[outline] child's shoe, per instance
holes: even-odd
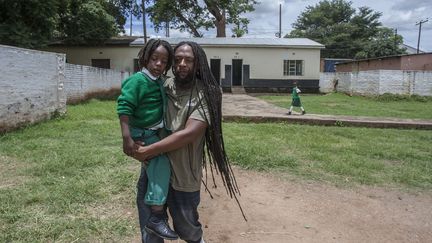
[[[302,115],[306,114],[305,110],[303,110],[302,113]]]
[[[287,115],[291,115],[291,111],[290,110],[287,114]]]
[[[152,215],[149,219],[147,224],[145,227],[145,229],[148,233],[157,235],[158,237],[169,240],[175,240],[179,239],[177,233],[170,228],[167,222],[164,218],[162,218]]]

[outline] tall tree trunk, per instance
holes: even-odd
[[[226,19],[224,14],[223,17],[223,18],[219,20],[217,18],[215,21],[215,25],[217,29],[217,36],[215,37],[226,37]]]
[[[215,37],[226,37],[226,23],[225,10],[223,9],[224,10],[219,9],[219,8],[215,2],[216,1],[208,0],[204,0],[204,1],[206,4],[210,13],[215,17],[215,25],[217,29],[217,36]]]

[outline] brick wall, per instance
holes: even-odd
[[[23,125],[33,123],[50,118],[54,115],[66,112],[66,96],[64,90],[64,83],[65,55],[19,48],[8,46],[0,45],[0,132],[2,132],[19,127]]]
[[[68,103],[74,103],[91,98],[103,96],[118,93],[121,87],[121,81],[130,75],[127,73],[109,69],[103,69],[86,66],[70,64],[66,64],[65,75],[66,75],[65,88]]]
[[[66,112],[66,102],[70,103],[74,103],[95,97],[106,96],[118,94],[123,80],[130,75],[126,73],[108,69],[102,69],[86,66],[74,65],[65,63],[65,55],[56,53],[45,52],[0,45],[0,133],[26,125],[49,119],[53,116],[62,114]]]

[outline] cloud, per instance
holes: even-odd
[[[374,10],[382,13],[380,20],[385,27],[393,28],[398,30],[398,34],[402,35],[405,43],[413,46],[417,46],[418,28],[415,24],[421,20],[431,16],[432,10],[432,1],[428,0],[357,0],[352,2],[352,7],[358,9],[359,7],[366,6]],[[248,26],[249,32],[245,37],[275,37],[275,33],[279,31],[279,3],[282,3],[282,35],[289,33],[292,29],[292,25],[300,14],[305,11],[307,6],[314,6],[318,4],[320,0],[257,0],[261,3],[255,6],[255,11],[243,15],[251,21]],[[421,48],[427,51],[432,51],[432,17],[428,22],[422,25]],[[188,33],[170,29],[170,37],[187,37],[192,36]],[[142,34],[142,23],[140,19],[133,22],[133,32]],[[164,36],[164,32],[156,33],[151,25],[151,21],[147,20],[147,33]],[[209,31],[201,30],[205,37],[216,37],[216,29],[210,29]],[[226,30],[227,36],[231,36],[231,26],[227,26]],[[128,22],[125,28],[126,33],[129,33]]]

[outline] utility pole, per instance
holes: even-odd
[[[394,51],[396,51],[398,49],[397,44],[397,28],[395,28],[394,31],[394,49],[395,47]]]
[[[283,4],[279,3],[279,31],[275,33],[275,36],[279,38],[281,38],[282,33],[281,32],[281,22],[282,24],[281,17],[281,5]]]
[[[132,9],[131,7],[130,16],[130,36],[132,36],[132,17],[133,19],[132,13]]]
[[[147,41],[146,24],[146,15],[145,0],[142,0],[142,13],[143,17],[142,15],[143,27],[143,31],[144,45]]]
[[[169,21],[167,20],[165,24],[166,24],[165,28],[165,32],[167,39],[169,36]]]
[[[282,5],[280,2],[279,7],[279,37],[280,39],[282,34],[281,31],[281,23],[282,25],[281,16],[281,5]]]
[[[416,23],[416,25],[419,25],[419,32],[418,36],[417,51],[417,55],[419,52],[420,39],[421,35],[421,28],[422,24],[428,22],[428,18],[425,19],[427,20],[422,20]]]

